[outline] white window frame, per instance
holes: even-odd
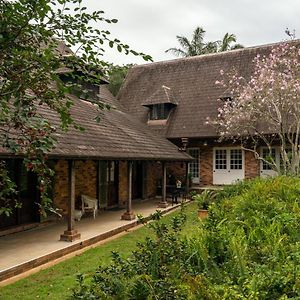
[[[277,176],[278,174],[278,172],[276,170],[272,169],[264,169],[264,161],[262,160],[260,160],[260,176],[262,177]],[[275,149],[275,160],[277,167],[280,167],[280,150],[278,146],[275,146],[270,148]],[[260,150],[260,154],[263,159],[263,152],[266,148],[269,151],[268,147],[261,147]]]
[[[232,184],[237,181],[242,180],[245,178],[245,154],[244,150],[239,147],[214,147],[213,150],[213,184],[219,185]],[[232,169],[231,166],[231,150],[241,150],[242,156],[242,168],[240,169]],[[216,151],[219,150],[226,150],[226,169],[216,169]]]
[[[197,150],[198,152],[198,177],[192,177],[192,183],[195,184],[199,184],[200,182],[200,148],[196,147],[192,147],[187,149],[187,153],[191,155],[193,157],[195,157],[190,154],[191,149],[193,152],[193,150]],[[190,162],[188,165],[188,173],[191,174],[191,164],[195,163],[197,161],[195,160],[194,162]]]

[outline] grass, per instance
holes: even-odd
[[[138,241],[142,241],[145,237],[152,234],[150,229],[146,227],[142,227],[117,239],[108,242],[96,248],[90,249],[83,253],[32,275],[0,289],[0,299],[20,299],[24,300],[29,299],[67,299],[70,294],[75,284],[76,274],[82,273],[91,275],[100,264],[109,264],[111,257],[111,251],[118,251],[123,257],[127,257],[134,249]],[[197,211],[196,204],[192,203],[186,207],[187,221],[183,229],[182,233],[188,235],[193,231],[193,227],[196,227],[199,222],[196,211]],[[164,217],[165,222],[169,222],[174,215],[178,213],[178,210]]]

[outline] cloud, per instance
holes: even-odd
[[[237,34],[238,42],[246,46],[250,46],[280,41],[286,38],[284,31],[286,27],[296,30],[296,34],[300,35],[300,1],[292,0],[226,0],[200,0],[163,0],[142,1],[138,0],[105,0],[101,1],[89,0],[83,3],[91,10],[104,10],[108,17],[117,18],[119,22],[108,27],[112,34],[128,44],[135,50],[144,52],[153,56],[155,60],[162,60],[175,58],[171,55],[164,52],[167,48],[177,46],[176,35],[183,35],[189,37],[197,26],[202,26],[206,31],[207,40],[221,39],[226,32]],[[117,51],[113,52],[109,49],[105,57],[115,63],[119,64],[132,62],[143,63],[143,61],[134,57],[121,56]]]

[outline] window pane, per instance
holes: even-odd
[[[170,105],[166,104],[154,104],[156,105],[152,105],[150,113],[150,120],[164,120],[168,118],[170,111],[172,107]]]
[[[264,148],[263,149],[262,157],[267,161],[262,161],[262,169],[265,170],[272,170],[272,167],[268,162],[272,163],[272,161],[275,161],[276,157],[276,152],[275,148],[271,148],[271,154],[269,150],[270,149]]]
[[[227,169],[227,153],[226,149],[216,149],[215,152],[215,169],[219,170],[223,170]]]
[[[235,170],[241,170],[243,168],[242,151],[241,149],[234,149],[230,150],[230,169]]]
[[[188,153],[193,157],[195,158],[195,161],[189,163],[189,173],[191,174],[192,178],[199,178],[199,149],[188,149]]]

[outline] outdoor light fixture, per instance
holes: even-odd
[[[208,142],[206,140],[203,142],[203,146],[208,146]]]
[[[180,148],[178,149],[181,151],[186,151],[187,146],[188,142],[188,138],[181,138],[181,141],[183,146]]]

